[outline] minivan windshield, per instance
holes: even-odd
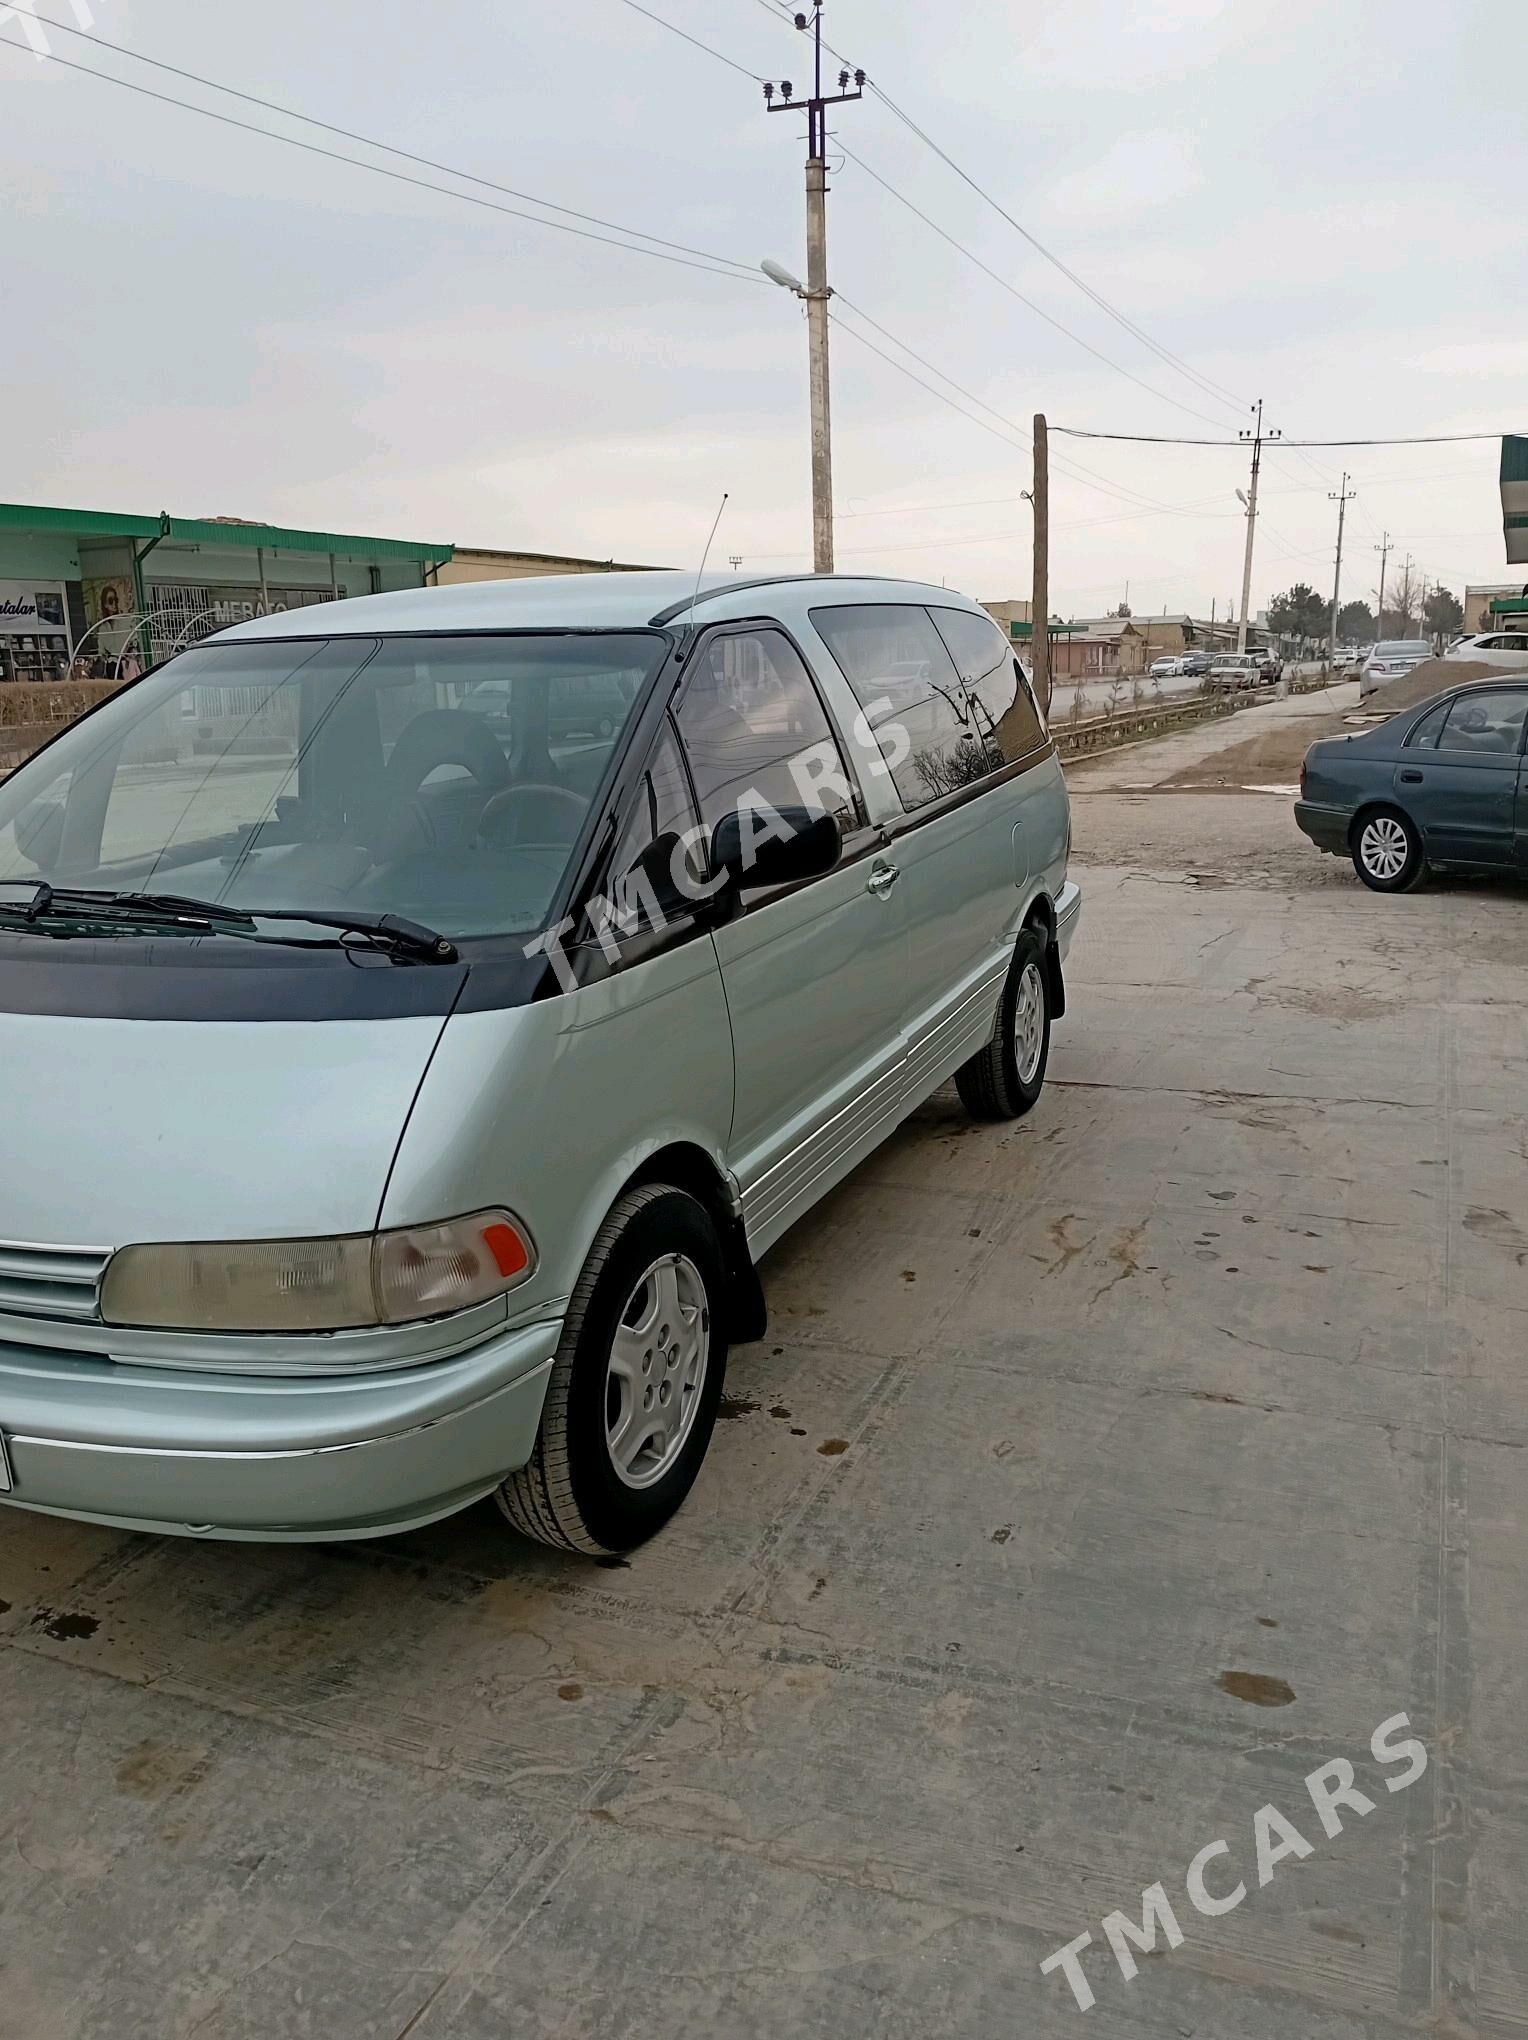
[[[167,894],[258,914],[296,910],[400,916],[450,937],[529,933],[543,925],[620,733],[669,642],[655,631],[215,642],[187,651],[101,707],[0,785],[0,908],[25,904],[25,884],[91,892]],[[132,933],[130,918],[108,931]]]

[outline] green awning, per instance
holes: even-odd
[[[1083,632],[1087,629],[1084,624],[1053,622],[1047,627],[1047,636],[1054,637]],[[1009,624],[1010,638],[1022,641],[1031,640],[1033,633],[1033,625],[1026,621],[1014,621]]]
[[[164,538],[168,541],[212,547],[254,548],[321,555],[334,554],[357,561],[406,560],[438,564],[451,560],[455,545],[302,530],[269,525],[91,511],[44,506],[0,504],[0,531],[21,531],[80,539],[105,538],[138,539]]]

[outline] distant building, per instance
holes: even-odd
[[[348,596],[420,586],[453,552],[448,545],[280,527],[229,517],[189,518],[0,503],[0,681],[60,679],[77,660],[81,670],[128,676],[141,663],[161,658],[233,622]]]
[[[1028,627],[1032,620],[1032,605],[1029,600],[1008,600],[983,601],[981,605],[1006,634],[1015,639],[1028,636]],[[1016,624],[1024,625],[1026,630],[1016,633],[1011,627]]]
[[[652,566],[612,559],[597,560],[585,557],[459,546],[429,574],[429,584],[443,586],[471,582],[547,576],[654,570]]]
[[[235,622],[315,603],[378,592],[473,581],[628,570],[636,563],[522,551],[477,548],[279,527],[230,516],[194,519],[0,503],[0,680],[56,680],[70,672],[124,677]]]
[[[1469,634],[1488,630],[1501,621],[1503,613],[1522,617],[1522,609],[1492,612],[1493,603],[1522,603],[1528,599],[1528,585],[1520,583],[1468,585],[1464,592],[1462,630]]]

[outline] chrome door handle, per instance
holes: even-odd
[[[899,867],[878,861],[872,868],[866,882],[866,890],[883,899],[900,876]]]

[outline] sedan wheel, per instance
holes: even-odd
[[[1359,878],[1374,891],[1393,893],[1409,889],[1421,875],[1423,864],[1422,844],[1412,822],[1395,810],[1380,810],[1369,815],[1360,822],[1352,843],[1353,859]]]

